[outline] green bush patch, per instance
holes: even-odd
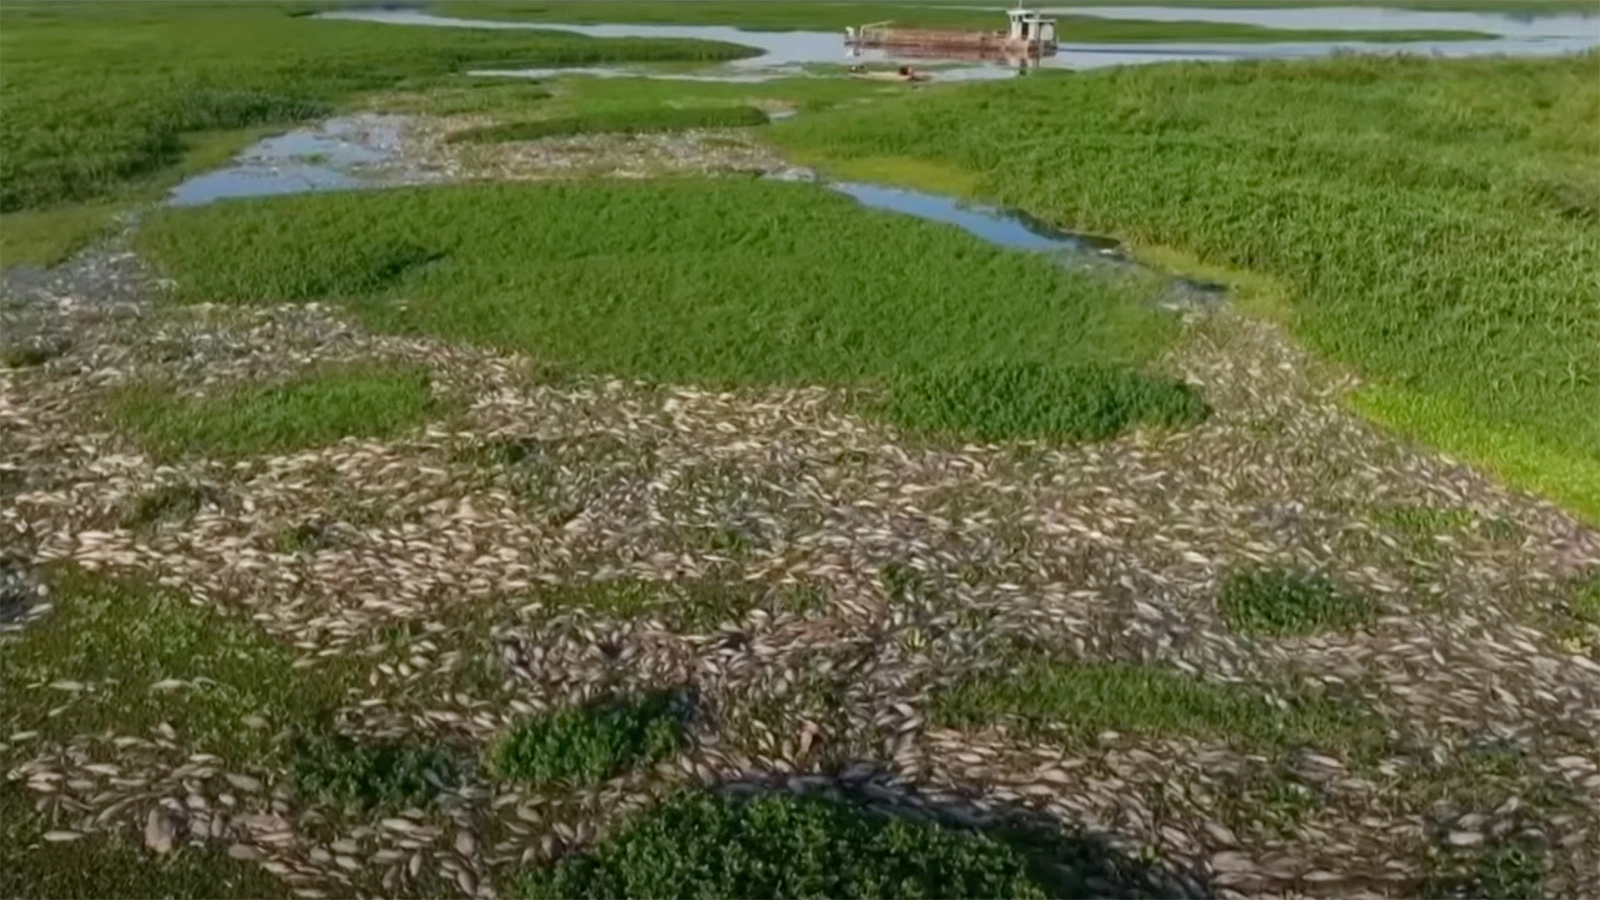
[[[1051,366],[1025,363],[1003,363],[938,370],[904,380],[894,388],[889,412],[892,419],[906,426],[932,432],[971,435],[987,441],[1016,437],[1070,440],[1108,439],[1136,422],[1177,428],[1201,421],[1208,410],[1198,391],[1179,381],[1147,375],[1130,368],[1088,364]]]
[[[593,785],[627,771],[639,769],[667,759],[685,743],[685,717],[680,698],[666,691],[640,697],[614,698],[531,718],[504,736],[493,749],[494,770],[501,777],[536,784]]]
[[[1243,571],[1227,577],[1222,584],[1218,602],[1219,611],[1230,626],[1239,633],[1273,636],[1302,636],[1319,632],[1349,630],[1371,621],[1379,612],[1379,606],[1370,599],[1340,586],[1318,573],[1289,569],[1266,568]]]
[[[744,800],[702,795],[682,795],[663,804],[582,854],[524,874],[515,882],[515,895],[525,898],[696,897],[936,897],[1003,898],[1044,897],[1044,891],[1027,876],[1025,861],[1018,853],[983,835],[874,815],[847,804],[772,794]]]
[[[301,796],[348,807],[365,808],[376,807],[395,808],[427,802],[443,787],[459,783],[462,766],[460,754],[447,746],[410,740],[361,740],[319,729],[297,736],[293,746],[292,772],[295,785]]]
[[[1081,744],[1106,731],[1158,737],[1191,736],[1223,740],[1256,750],[1275,750],[1300,745],[1365,752],[1383,739],[1375,718],[1323,696],[1304,694],[1290,695],[1281,706],[1262,692],[1246,687],[1209,682],[1168,669],[1130,665],[1059,662],[1036,656],[1012,670],[968,676],[934,698],[934,719],[954,727],[979,727],[1006,721],[1021,726],[1025,732]]]
[[[421,368],[353,365],[302,375],[275,385],[244,385],[213,396],[189,399],[161,386],[147,385],[128,389],[112,397],[111,414],[118,425],[133,432],[152,452],[165,457],[199,454],[232,459],[260,453],[281,453],[330,443],[345,437],[389,437],[423,420],[434,406],[428,373]]]
[[[690,129],[747,127],[767,123],[768,115],[760,109],[748,106],[708,106],[704,107],[667,107],[610,111],[574,116],[505,123],[469,129],[450,135],[451,142],[488,143],[537,140],[544,138],[598,133],[631,134],[678,131]]]

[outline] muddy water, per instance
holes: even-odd
[[[188,179],[176,187],[166,200],[170,206],[199,205],[226,198],[267,196],[329,190],[385,187],[398,183],[375,168],[399,155],[401,117],[363,115],[332,119],[312,128],[301,129],[264,139],[243,151],[226,167]]]
[[[1038,62],[1042,67],[1076,69],[1185,60],[1223,60],[1316,57],[1338,52],[1407,53],[1447,56],[1467,56],[1493,54],[1548,55],[1577,52],[1600,45],[1600,17],[1572,15],[1531,17],[1502,14],[1378,9],[1212,9],[1151,7],[1079,7],[1069,10],[1075,14],[1164,21],[1199,20],[1293,28],[1470,30],[1496,36],[1491,39],[1378,43],[1355,40],[1281,43],[1072,43],[1070,28],[1064,29],[1058,54]],[[761,55],[707,68],[701,78],[741,80],[753,72],[796,67],[809,63],[929,61],[898,57],[886,50],[847,51],[838,32],[761,32],[723,26],[620,24],[581,25],[454,18],[412,10],[372,9],[321,13],[317,18],[431,27],[557,30],[592,36],[715,40],[758,48]],[[934,73],[937,79],[954,80],[1008,76],[1017,71],[1006,63],[993,61]],[[622,69],[655,77],[686,77],[681,74],[655,73],[648,69]],[[596,73],[617,72],[619,67],[604,67]],[[499,71],[492,74],[527,74],[519,71]]]

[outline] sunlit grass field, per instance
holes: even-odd
[[[1152,284],[1067,270],[1035,255],[995,248],[955,229],[862,209],[854,201],[816,186],[724,179],[633,184],[493,185],[309,196],[165,211],[148,220],[140,244],[180,285],[184,298],[220,302],[336,299],[376,327],[512,349],[574,369],[674,383],[898,386],[887,413],[908,425],[993,438],[1023,435],[1101,437],[1142,420],[1181,425],[1203,416],[1203,404],[1169,382],[1137,373],[1160,349],[1174,324],[1141,302]],[[1039,399],[1068,383],[1084,386],[1083,403],[1062,407]]]
[[[972,192],[995,197],[1065,226],[1115,234],[1143,247],[1174,248],[1205,266],[1268,276],[1285,288],[1275,304],[1287,310],[1294,332],[1315,351],[1356,368],[1369,379],[1355,405],[1377,419],[1594,517],[1600,517],[1600,175],[1600,53],[1543,61],[1340,58],[1316,62],[1142,67],[952,89],[856,109],[842,108],[775,126],[774,137],[813,161],[868,161],[891,176],[897,164],[967,174]]]
[[[126,201],[150,200],[199,162],[211,168],[248,143],[263,126],[281,127],[330,113],[361,93],[405,87],[414,89],[471,67],[563,65],[612,61],[714,60],[748,54],[747,47],[692,41],[603,40],[561,33],[409,29],[365,23],[311,20],[300,15],[334,5],[310,3],[151,3],[7,3],[0,13],[0,206],[3,262],[53,262],[94,236]]]

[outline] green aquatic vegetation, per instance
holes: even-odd
[[[933,371],[910,379],[895,387],[889,409],[890,418],[924,429],[991,440],[1019,437],[1091,440],[1110,438],[1135,422],[1177,427],[1197,423],[1208,410],[1198,391],[1181,382],[1144,374],[1132,368],[1088,365],[1051,366],[1021,363],[1007,363]]]
[[[563,65],[624,61],[715,60],[747,55],[749,48],[701,41],[607,40],[554,32],[407,28],[368,23],[315,20],[293,14],[317,9],[315,4],[71,3],[7,3],[0,11],[0,159],[0,213],[156,191],[176,175],[186,154],[206,155],[201,134],[291,123],[331,113],[362,93],[406,87],[415,89],[470,68]],[[29,255],[59,255],[71,241],[53,241]],[[58,215],[48,226],[57,231],[69,224]],[[29,222],[6,221],[7,231]],[[93,217],[74,233],[87,234]]]
[[[1301,636],[1319,632],[1348,630],[1370,622],[1380,609],[1370,598],[1338,585],[1319,573],[1291,569],[1259,568],[1236,572],[1223,581],[1218,601],[1219,611],[1230,626],[1241,633],[1274,636]]]
[[[631,897],[907,897],[1032,898],[1047,895],[1029,876],[1027,862],[1021,853],[983,834],[878,815],[846,803],[773,794],[743,800],[705,794],[680,794],[641,816],[582,853],[524,873],[514,881],[514,895],[524,898]]]
[[[1266,274],[1287,290],[1280,302],[1293,331],[1315,351],[1364,372],[1368,387],[1353,400],[1366,414],[1594,516],[1600,516],[1600,296],[1600,224],[1585,214],[1600,150],[1600,52],[1559,59],[1435,60],[1353,57],[1311,61],[1133,67],[923,92],[857,109],[843,107],[775,124],[769,136],[815,160],[910,158],[971,173],[991,198],[1081,230],[1116,235],[1136,246],[1177,247],[1204,266]]]
[[[592,786],[621,773],[649,766],[668,758],[686,742],[685,714],[680,697],[666,691],[635,697],[611,698],[530,718],[503,735],[491,751],[494,771],[499,777],[540,785]]]
[[[819,186],[738,179],[673,179],[654,182],[471,186],[302,196],[160,212],[141,230],[140,243],[178,283],[181,298],[232,303],[308,299],[339,300],[375,327],[513,349],[580,369],[675,383],[901,385],[915,393],[923,375],[1035,362],[1052,374],[1009,396],[1026,407],[1010,411],[990,397],[972,418],[996,436],[1049,415],[1047,393],[1082,371],[1127,408],[1179,420],[1196,402],[1184,389],[1092,368],[1138,366],[1158,353],[1175,325],[1141,301],[1150,285],[1062,267],[1038,255],[996,248],[954,228],[869,209]],[[898,407],[902,425],[937,430],[961,424],[959,409],[909,399]],[[396,261],[429,259],[402,269]]]
[[[389,437],[422,421],[434,406],[428,373],[424,369],[371,364],[334,367],[301,375],[277,384],[248,384],[200,398],[181,396],[162,384],[132,387],[111,397],[111,417],[157,454],[169,457],[196,454],[233,458],[262,453],[280,453],[330,443],[347,436]]]
[[[708,106],[704,107],[663,107],[504,123],[465,130],[451,135],[450,141],[486,143],[535,140],[543,138],[597,133],[635,134],[702,128],[731,128],[765,124],[769,117],[761,109],[745,106]]]

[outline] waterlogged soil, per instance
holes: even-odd
[[[14,303],[74,342],[40,364],[0,370],[0,466],[25,486],[0,511],[0,553],[17,572],[70,562],[110,575],[151,575],[205,603],[241,612],[286,644],[308,675],[409,634],[398,662],[375,663],[339,711],[353,733],[484,745],[528,713],[587,700],[602,689],[689,686],[700,705],[687,746],[662,765],[581,789],[522,787],[473,771],[431,805],[379,818],[322,807],[296,794],[285,770],[217,761],[182,731],[0,736],[0,758],[66,840],[94,832],[218,846],[309,893],[492,896],[516,868],[586,844],[677,786],[774,778],[794,791],[845,783],[892,803],[932,803],[982,823],[1025,809],[1153,864],[1144,882],[1117,895],[1413,895],[1449,859],[1476,873],[1509,836],[1533,848],[1546,895],[1600,894],[1600,644],[1552,620],[1564,584],[1600,565],[1600,538],[1558,510],[1379,433],[1340,408],[1351,379],[1319,368],[1271,326],[1216,309],[1183,314],[1183,336],[1163,365],[1202,390],[1214,414],[1182,433],[1140,432],[1085,446],[928,444],[851,413],[853,398],[822,387],[723,392],[594,378],[541,379],[536,361],[424,340],[369,334],[318,305],[236,310],[153,306],[162,285],[113,248],[96,249],[122,269],[75,261],[66,272],[122,272],[116,291],[69,276],[34,284]],[[941,727],[932,699],[964,675],[1008,671],[1017,645],[1045,646],[1064,659],[1169,666],[1221,683],[1320,685],[1383,718],[1392,737],[1372,760],[1334,742],[1272,757],[1213,737],[1108,733],[1072,744],[1013,727]],[[155,377],[199,393],[364,359],[424,366],[453,412],[408,434],[233,462],[152,460],[126,435],[90,426],[102,392]],[[1316,568],[1380,603],[1381,616],[1353,630],[1276,639],[1238,635],[1218,612],[1216,589],[1227,573],[1260,564]],[[710,626],[551,602],[551,586],[579,587],[619,577],[656,585],[731,584],[802,590],[814,603],[758,606]],[[128,525],[119,511],[172,484],[202,486],[205,499],[185,523],[152,531]],[[1473,775],[1483,747],[1518,761],[1511,771]],[[281,535],[320,522],[333,539],[289,547]]]

